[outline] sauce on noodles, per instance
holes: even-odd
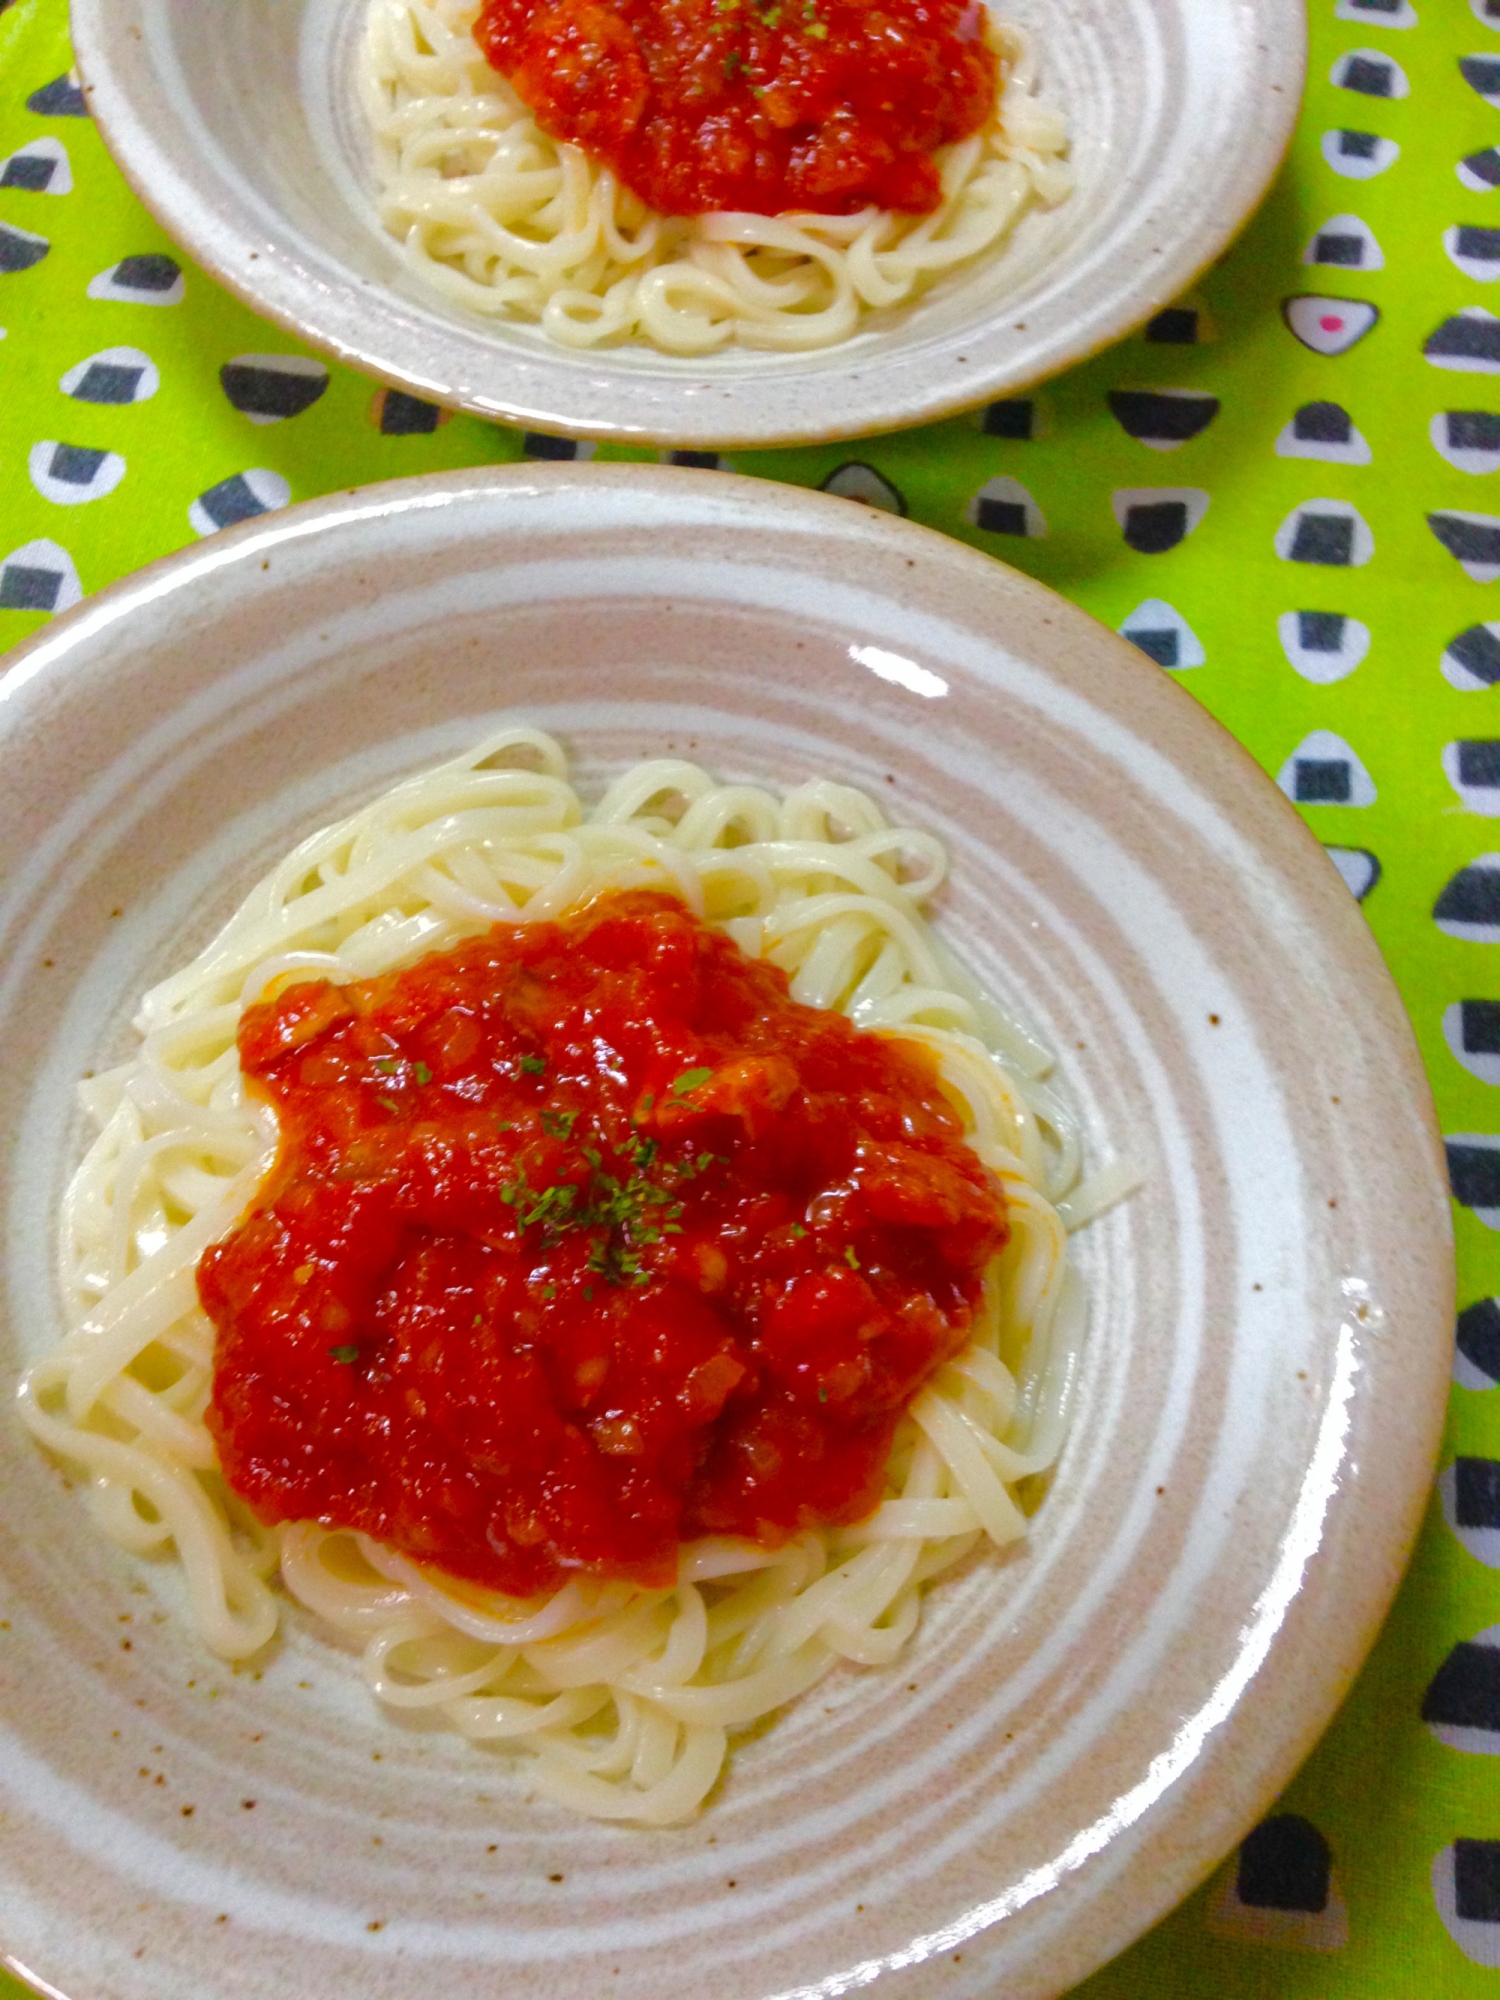
[[[970,1148],[923,1052],[789,999],[786,977],[657,892],[611,892],[560,921],[508,926],[360,984],[302,983],[244,1012],[238,1038],[243,1074],[278,1110],[277,1160],[251,1211],[198,1265],[199,1294],[218,1331],[210,1424],[229,1483],[264,1517],[359,1529],[415,1559],[519,1597],[580,1570],[660,1586],[674,1582],[679,1542],[721,1532],[775,1545],[803,1528],[862,1519],[878,1502],[896,1420],[919,1386],[966,1343],[986,1266],[1007,1240],[1003,1197]]]
[[[726,210],[773,216],[791,210],[844,216],[870,206],[921,215],[936,209],[942,195],[934,151],[981,130],[995,112],[997,60],[981,38],[979,6],[960,0],[661,0],[485,0],[474,34],[489,63],[507,77],[548,134],[579,146],[660,214],[684,216]]]

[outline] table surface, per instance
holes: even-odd
[[[1278,1995],[1290,2000],[1491,1994],[1500,1978],[1500,1726],[1500,1272],[1500,1003],[1488,998],[1500,931],[1500,692],[1500,418],[1500,321],[1484,304],[1500,274],[1500,0],[1312,0],[1308,98],[1285,171],[1246,234],[1194,292],[1118,347],[1028,397],[926,428],[838,447],[732,454],[734,471],[836,490],[901,512],[1019,566],[1127,634],[1191,689],[1292,796],[1363,904],[1414,1021],[1449,1144],[1459,1252],[1460,1319],[1444,1466],[1461,1461],[1446,1509],[1436,1490],[1412,1568],[1376,1651],[1323,1742],[1263,1825],[1193,1898],[1082,1990],[1092,2000]],[[358,482],[574,451],[574,447],[444,412],[319,362],[188,264],[125,188],[70,81],[65,0],[0,0],[0,652],[85,594],[231,520]],[[257,363],[304,356],[303,370],[256,376]],[[656,456],[600,446],[600,460]]]

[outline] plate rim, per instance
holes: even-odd
[[[788,420],[754,407],[754,384],[745,384],[744,410],[721,418],[713,406],[726,392],[710,375],[673,384],[669,412],[651,408],[655,384],[617,377],[608,393],[632,406],[629,417],[538,404],[537,393],[555,405],[589,392],[583,370],[571,372],[543,348],[533,353],[481,342],[494,357],[485,386],[434,383],[422,373],[421,333],[413,328],[398,356],[376,351],[402,342],[362,342],[353,294],[360,281],[350,279],[343,328],[327,332],[316,323],[325,288],[317,275],[243,222],[221,216],[217,200],[196,190],[148,119],[134,109],[128,75],[147,45],[135,21],[143,0],[69,0],[70,35],[86,101],[107,150],[137,199],[201,270],[255,312],[311,348],[398,390],[493,421],[581,441],[662,448],[764,449],[844,442],[932,423],[1054,378],[1131,335],[1172,300],[1185,294],[1251,223],[1279,171],[1297,129],[1307,71],[1308,27],[1304,0],[1253,0],[1254,27],[1245,31],[1259,66],[1245,96],[1254,111],[1237,137],[1241,167],[1222,215],[1196,229],[1185,252],[1156,246],[1141,267],[1144,280],[1110,309],[1088,311],[1045,359],[974,367],[960,349],[980,347],[988,334],[983,324],[945,336],[905,362],[910,381],[895,412],[866,417],[867,390],[849,396],[839,375],[820,378],[807,415]],[[861,358],[848,379],[866,384],[882,370],[879,354]],[[820,413],[830,392],[847,395],[848,413],[831,421]],[[956,378],[949,388],[917,382],[922,371]],[[483,331],[453,324],[453,339],[469,345]]]
[[[1306,872],[1304,885],[1331,910],[1344,911],[1349,895],[1301,817],[1240,742],[1189,693],[1126,641],[1056,592],[983,552],[930,528],[804,489],[695,469],[585,464],[464,469],[346,489],[248,522],[160,558],[63,614],[0,661],[8,691],[45,701],[75,647],[122,619],[234,564],[310,534],[356,530],[361,518],[385,518],[412,508],[521,504],[539,489],[638,492],[644,485],[680,501],[685,495],[720,519],[736,502],[778,532],[799,525],[888,544],[898,555],[954,565],[1058,625],[1060,649],[1072,628],[1104,653],[1115,675],[1166,708],[1217,764],[1231,768]],[[1294,1720],[1274,1741],[1255,1744],[1255,1808],[1236,1815],[1240,1826],[1227,1845],[1182,1831],[1172,1870],[1139,1884],[1133,1910],[1108,1928],[1103,1946],[1074,1952],[1067,1979],[1080,1979],[1125,1948],[1204,1880],[1280,1790],[1328,1725],[1380,1629],[1405,1569],[1425,1508],[1430,1480],[1426,1473],[1379,1518],[1384,1532],[1374,1556],[1363,1547],[1360,1562],[1383,1568],[1387,1578],[1362,1623],[1336,1633],[1337,1648],[1320,1661],[1317,1680],[1303,1670]],[[1420,1109],[1424,1137],[1434,1162],[1436,1200],[1427,1204],[1431,1245],[1452,1269],[1451,1211],[1435,1170],[1441,1157],[1440,1129],[1414,1032],[1373,935],[1361,919],[1338,951],[1361,959],[1361,979],[1376,989],[1409,1092]],[[1437,1344],[1407,1360],[1412,1388],[1427,1391],[1425,1466],[1435,1464],[1447,1402],[1447,1346]],[[11,1957],[0,1939],[0,1964],[58,2000],[61,1991]],[[1324,1617],[1339,1610],[1337,1579],[1323,1568],[1316,1587]],[[1435,1303],[1434,1323],[1451,1322],[1452,1289]],[[1121,1876],[1141,1872],[1144,1856],[1129,1857]],[[1095,1907],[1116,1906],[1118,1882]],[[0,741],[10,727],[0,703]],[[1154,1805],[1167,1819],[1181,1808]]]

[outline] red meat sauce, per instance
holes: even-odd
[[[474,34],[488,62],[508,78],[546,132],[578,145],[659,213],[684,216],[725,209],[773,216],[790,210],[849,215],[868,205],[921,214],[938,207],[941,186],[933,151],[982,129],[995,109],[997,60],[981,38],[981,10],[974,0],[485,0]]]
[[[348,986],[303,982],[244,1014],[238,1038],[243,1073],[279,1114],[280,1149],[252,1209],[199,1263],[198,1292],[218,1331],[210,1425],[229,1484],[263,1517],[361,1530],[421,1562],[521,1598],[555,1586],[570,1571],[669,1586],[682,1541],[717,1532],[775,1546],[806,1526],[857,1521],[877,1504],[896,1421],[920,1385],[966,1342],[985,1267],[1007,1239],[1003,1196],[968,1146],[924,1054],[789,999],[786,978],[659,893],[610,892],[561,920],[499,928],[399,972]]]

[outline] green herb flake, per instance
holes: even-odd
[[[730,50],[725,56],[723,64],[723,73],[726,81],[733,79],[737,72],[745,68],[745,60],[742,54],[737,50]]]
[[[554,1300],[556,1296],[556,1287],[553,1285],[548,1285],[542,1289],[541,1296],[545,1302],[550,1302]]]
[[[828,1390],[821,1386],[818,1393],[818,1399],[821,1405],[828,1403]]]
[[[714,1071],[708,1067],[697,1067],[684,1072],[677,1077],[671,1087],[673,1096],[679,1098],[698,1089],[710,1080]]]
[[[351,1344],[332,1346],[328,1351],[330,1357],[342,1364],[352,1364],[357,1360],[359,1351],[357,1345]]]
[[[570,1139],[579,1114],[576,1110],[559,1111],[555,1109],[544,1109],[541,1114],[541,1123],[544,1130],[548,1135],[565,1141]]]
[[[418,1085],[424,1087],[432,1081],[432,1070],[423,1062],[418,1062],[415,1067],[415,1079]]]
[[[399,1114],[400,1106],[397,1101],[389,1097],[381,1096],[376,1100],[379,1104],[393,1114]]]
[[[382,1056],[374,1059],[373,1067],[382,1074],[388,1076],[394,1073],[397,1067],[396,1057],[391,1056]]]
[[[544,1074],[547,1066],[545,1058],[531,1054],[523,1054],[519,1060],[519,1067],[525,1074],[538,1075]]]
[[[853,1245],[845,1246],[844,1255],[845,1261],[852,1270],[858,1271],[861,1267],[860,1260]]]
[[[582,1296],[586,1302],[591,1302],[593,1297],[593,1287],[585,1287]]]
[[[807,1228],[799,1223],[792,1223],[791,1230],[793,1236],[798,1239],[804,1239],[808,1234]]]
[[[805,31],[809,38],[820,40],[827,39],[828,29],[825,23],[815,21],[809,24]]]

